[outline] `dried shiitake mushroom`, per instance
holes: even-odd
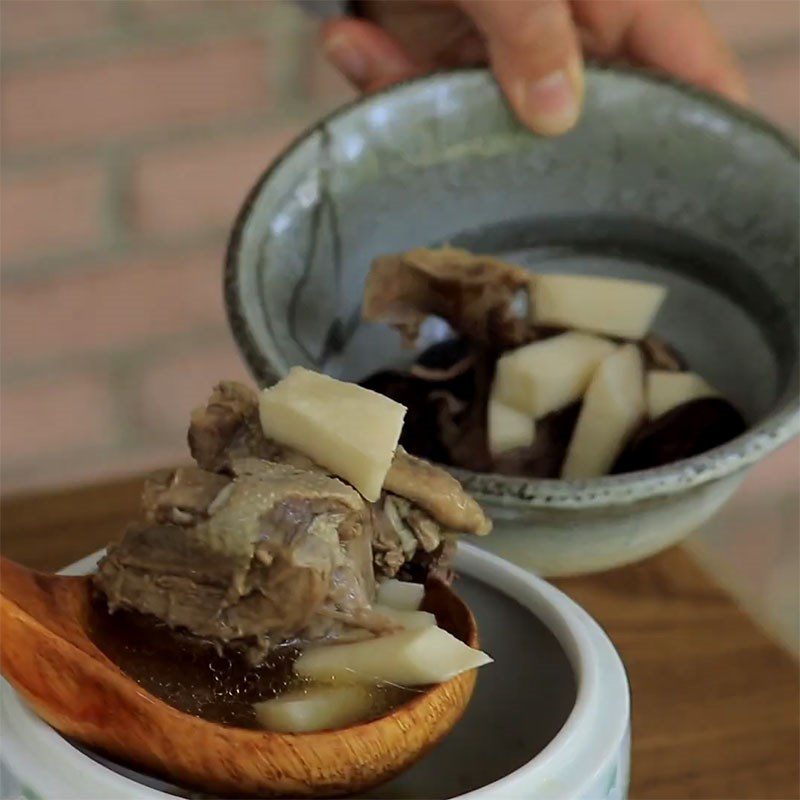
[[[657,467],[700,454],[721,445],[742,434],[746,429],[746,424],[740,413],[726,400],[714,397],[694,400],[676,407],[653,421],[645,423],[631,439],[613,466],[612,475]]]

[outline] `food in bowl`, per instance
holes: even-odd
[[[431,317],[446,321],[454,336],[428,348],[408,370],[384,370],[366,377],[362,385],[403,403],[409,410],[400,442],[412,453],[448,465],[483,472],[546,478],[585,479],[651,468],[702,453],[742,434],[747,429],[741,414],[700,375],[690,371],[681,355],[649,331],[666,294],[666,288],[647,282],[579,275],[535,275],[516,265],[447,246],[439,249],[420,249],[376,259],[367,279],[363,307],[365,320],[392,324],[409,344],[416,343],[422,325]]]
[[[453,580],[451,561],[458,534],[486,535],[492,526],[478,505],[449,474],[397,448],[405,410],[400,404],[357,386],[295,367],[283,381],[261,393],[234,382],[220,382],[206,405],[193,411],[187,440],[197,465],[159,472],[145,481],[140,516],[102,558],[93,580],[98,594],[91,636],[99,648],[148,691],[180,710],[223,724],[296,733],[336,728],[375,718],[408,699],[418,687],[439,683],[491,661],[487,655],[452,636],[425,610],[426,592]]]

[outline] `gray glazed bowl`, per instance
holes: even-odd
[[[697,528],[730,497],[752,465],[798,432],[798,150],[764,121],[719,99],[665,79],[634,72],[595,68],[588,72],[586,114],[575,131],[554,141],[526,132],[512,117],[490,76],[483,69],[441,74],[406,83],[341,109],[301,136],[261,177],[242,207],[229,243],[225,279],[226,304],[234,336],[257,381],[267,386],[296,363],[354,381],[379,368],[409,362],[413,357],[388,327],[360,322],[360,301],[370,262],[376,255],[445,242],[496,254],[539,271],[564,271],[640,277],[665,283],[671,292],[653,327],[742,410],[751,426],[747,434],[706,454],[656,469],[580,482],[515,478],[453,470],[495,520],[495,532],[484,541],[487,548],[548,576],[603,570],[654,554]],[[447,334],[440,324],[425,329],[420,348]]]

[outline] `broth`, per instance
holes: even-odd
[[[110,614],[104,597],[94,598],[90,623],[90,636],[98,648],[126,674],[147,691],[180,711],[220,724],[260,730],[252,704],[274,698],[287,690],[300,689],[312,683],[293,674],[292,665],[299,652],[297,648],[285,646],[274,649],[261,665],[254,667],[239,653],[231,651],[220,654],[213,644],[188,634],[178,633],[156,619],[136,612],[120,610]],[[382,684],[371,687],[373,704],[363,721],[379,717],[417,694],[420,690]]]

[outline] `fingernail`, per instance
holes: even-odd
[[[367,59],[361,51],[353,47],[349,39],[342,37],[333,37],[324,42],[325,54],[335,67],[341,71],[348,79],[357,84],[364,84],[369,78],[369,64]]]
[[[581,91],[580,69],[570,68],[558,70],[534,82],[520,86],[519,96],[525,116],[536,131],[546,135],[556,135],[566,132],[576,123],[580,112]]]

